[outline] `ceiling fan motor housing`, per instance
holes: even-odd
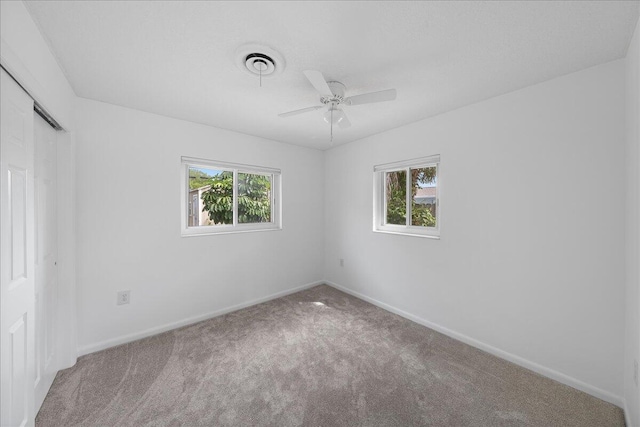
[[[344,102],[344,97],[346,88],[344,84],[336,81],[329,81],[327,83],[333,95],[332,97],[321,97],[321,102],[324,104],[332,104],[336,105]]]

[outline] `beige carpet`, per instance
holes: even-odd
[[[314,288],[170,332],[82,357],[75,366],[59,373],[37,417],[36,426],[477,426],[624,426],[623,412],[615,406],[536,374],[395,315],[327,286]]]

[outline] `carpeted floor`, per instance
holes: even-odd
[[[384,426],[624,426],[623,413],[619,408],[488,354],[327,286],[317,287],[173,331],[82,357],[75,366],[59,373],[36,419],[36,426]]]

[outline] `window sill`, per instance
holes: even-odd
[[[264,228],[254,228],[244,229],[230,228],[226,228],[222,230],[204,230],[192,231],[182,230],[181,237],[193,237],[206,236],[226,234],[232,234],[251,233],[258,232],[277,231],[281,231],[283,227],[266,227]],[[193,228],[188,229],[192,230]]]
[[[412,237],[427,238],[427,239],[440,240],[440,235],[429,234],[417,233],[413,233],[409,231],[396,231],[386,230],[374,229],[373,232],[375,233],[379,233],[396,235],[400,235]]]

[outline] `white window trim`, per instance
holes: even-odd
[[[441,207],[442,181],[440,155],[431,156],[408,160],[378,165],[373,168],[374,173],[373,196],[374,203],[373,212],[373,231],[381,233],[394,234],[435,239],[440,239],[440,234],[442,223]],[[410,225],[411,217],[411,184],[409,179],[407,179],[407,213],[406,215],[407,221],[406,225],[385,224],[386,214],[385,182],[384,173],[405,170],[409,178],[409,169],[419,167],[427,167],[431,166],[436,166],[437,185],[436,188],[436,227],[428,227],[414,226]]]
[[[181,222],[181,233],[183,237],[237,233],[282,230],[281,170],[272,168],[204,159],[182,156],[181,161],[181,196],[180,200]],[[237,183],[237,177],[238,173],[264,174],[273,176],[271,196],[271,215],[272,221],[268,223],[238,224],[238,209],[237,184],[233,187],[233,224],[223,225],[188,227],[188,214],[189,176],[188,171],[190,167],[194,167],[215,168],[220,170],[233,171],[234,175],[234,183]]]

